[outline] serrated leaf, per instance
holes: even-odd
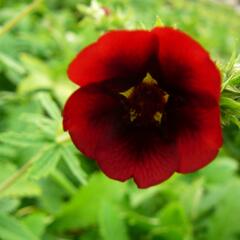
[[[33,144],[37,144],[41,142],[41,140],[42,140],[40,136],[36,134],[24,132],[24,133],[15,132],[7,131],[9,132],[4,132],[0,133],[0,142],[1,142],[18,147],[26,147]]]
[[[40,196],[41,192],[40,186],[36,183],[30,181],[26,179],[21,179],[2,193],[1,192],[1,197],[20,197],[18,198],[25,197],[33,197]]]
[[[49,95],[50,94],[44,93],[42,93],[38,95],[40,102],[43,107],[52,119],[57,120],[55,121],[60,121],[61,119],[61,115],[59,107],[57,105]]]
[[[44,153],[40,158],[36,160],[32,166],[30,171],[29,172],[29,177],[35,179],[39,179],[48,175],[54,170],[60,158],[60,150],[58,147],[54,146],[52,146],[46,151]]]
[[[220,101],[222,113],[222,120],[224,125],[231,123],[236,124],[239,128],[240,124],[240,102],[231,98],[227,97],[221,97],[221,103]]]
[[[5,240],[40,240],[35,236],[34,236],[28,228],[23,225],[15,218],[4,214],[0,214],[0,237]]]
[[[239,87],[240,89],[240,68],[237,72],[232,78],[229,84],[234,85],[235,85],[238,90],[238,94],[240,90]],[[236,92],[236,89],[235,90]]]
[[[65,162],[71,171],[74,176],[83,184],[86,184],[86,178],[87,176],[83,169],[82,169],[80,165],[80,161],[76,156],[68,147],[64,146],[63,146],[61,150],[62,150],[62,155]]]
[[[236,50],[235,52],[234,50],[231,56],[231,57],[226,65],[223,69],[223,71],[226,75],[228,77],[231,73],[235,63],[236,63],[236,62],[238,58]]]
[[[125,224],[123,220],[120,215],[121,212],[110,202],[106,201],[107,202],[102,202],[101,207],[100,205],[99,220],[100,232],[103,240],[128,240],[127,229]]]
[[[228,110],[232,110],[237,112],[240,116],[240,102],[237,101],[233,99],[226,97],[222,97],[221,100],[221,106],[228,109]]]
[[[3,192],[2,192],[0,196],[1,198],[8,197],[15,197],[32,196],[36,196],[40,195],[41,191],[39,187],[36,183],[32,182],[25,178],[20,178],[15,183]],[[11,176],[16,173],[17,169],[17,167],[13,164],[9,162],[0,162],[0,170],[1,168],[0,175],[0,183],[2,183],[6,180]]]
[[[22,120],[27,123],[33,124],[34,126],[40,130],[45,134],[51,136],[55,136],[57,131],[58,126],[57,126],[56,122],[49,118],[43,116],[39,114],[26,114],[22,116]]]

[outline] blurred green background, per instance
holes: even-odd
[[[240,36],[240,14],[234,6],[225,5],[217,1],[201,0],[104,0],[95,1],[71,0],[66,1],[52,0],[41,1],[19,0],[0,0],[0,240],[7,240],[135,240],[240,240],[240,135],[239,131],[240,103],[233,102],[239,100],[240,68],[236,61],[236,57],[239,52]],[[224,146],[215,161],[205,168],[193,174],[185,175],[176,174],[169,180],[157,186],[144,190],[137,189],[133,182],[120,183],[109,179],[100,173],[94,161],[88,159],[78,152],[62,129],[61,111],[67,98],[77,87],[67,79],[66,70],[69,63],[79,50],[94,41],[103,33],[111,29],[150,29],[161,20],[164,24],[180,28],[198,40],[211,54],[213,58],[221,68],[226,89],[222,92],[225,97],[221,103],[224,138]]]

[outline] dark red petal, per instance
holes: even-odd
[[[193,172],[203,167],[209,163],[214,159],[218,152],[222,144],[222,134],[220,120],[220,111],[218,106],[210,108],[199,108],[195,107],[187,106],[176,112],[175,119],[177,119],[175,128],[177,132],[176,138],[177,142],[177,149],[179,161],[179,165],[178,172],[182,173],[186,173]]]
[[[124,125],[121,117],[124,111],[118,98],[110,95],[102,90],[84,87],[78,90],[70,97],[64,109],[63,116],[65,130],[68,130],[75,145],[85,154],[89,157],[96,160],[104,173],[111,178],[123,181],[133,177],[139,187],[143,188],[148,187],[161,182],[170,177],[177,168],[176,149],[173,143],[164,143],[159,136],[154,130],[135,129]]]
[[[152,31],[158,38],[159,43],[158,62],[158,66],[160,70],[160,74],[158,78],[159,83],[170,95],[170,99],[169,104],[174,104],[168,107],[168,125],[171,125],[171,129],[175,131],[177,143],[179,163],[179,167],[178,171],[182,173],[192,172],[204,166],[213,160],[222,144],[219,103],[221,79],[220,74],[215,65],[210,58],[208,53],[193,39],[181,31],[170,28],[156,28]]]
[[[194,129],[187,129],[183,130],[177,141],[178,150],[179,158],[179,167],[178,171],[182,173],[187,173],[195,171],[203,167],[212,161],[216,156],[219,150],[222,145],[222,133],[220,121],[220,112],[218,107],[208,110],[210,109],[200,109],[192,111],[192,115],[195,115],[190,118],[198,124],[198,128]]]
[[[158,59],[158,63],[156,71],[160,71],[160,77],[159,81],[166,90],[170,92],[188,93],[207,94],[218,100],[220,95],[220,90],[221,78],[218,70],[210,58],[208,53],[194,40],[189,36],[181,31],[166,27],[167,28],[156,28],[152,31],[158,38],[159,44]]]
[[[68,71],[69,78],[74,82],[81,86],[90,85],[88,84],[110,81],[111,87],[115,87],[119,88],[119,85],[125,90],[125,83],[128,87],[133,85],[136,81],[140,81],[146,74],[147,65],[156,47],[156,40],[153,34],[148,31],[139,30],[134,31],[112,31],[107,33],[103,36],[95,43],[92,44],[79,53],[70,65]]]
[[[120,139],[118,135],[121,131],[120,126],[122,110],[119,99],[116,98],[98,89],[84,87],[78,90],[70,97],[65,106],[63,114],[63,119],[64,129],[69,131],[71,138],[78,149],[89,157],[97,161],[104,172],[111,177],[118,180],[123,181],[131,177],[133,173],[133,165],[126,155],[128,154],[123,151],[126,144]]]
[[[176,156],[176,146],[174,149],[174,143],[164,143],[156,132],[155,133],[150,130],[146,132],[144,129],[135,130],[130,128],[122,130],[122,132],[118,132],[114,139],[108,142],[108,145],[102,144],[96,157],[96,159],[100,167],[110,178],[123,180],[118,176],[131,169],[132,174],[131,174],[139,188],[144,188],[152,186],[167,180],[176,170],[178,168],[178,164]]]
[[[155,142],[150,139],[152,145],[150,149],[145,151],[144,155],[139,160],[136,166],[134,174],[134,179],[139,188],[146,188],[160,183],[168,179],[178,168],[178,162],[176,148],[175,144],[165,143],[160,138]]]

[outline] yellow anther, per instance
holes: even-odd
[[[142,82],[148,84],[158,84],[156,80],[149,74],[151,73],[147,73],[145,77]]]
[[[132,87],[127,90],[123,92],[118,93],[120,94],[127,98],[133,93],[135,87]]]
[[[163,98],[164,98],[165,103],[167,103],[169,98],[169,93],[168,95],[165,91],[164,94],[165,94]]]
[[[154,115],[153,117],[156,122],[161,123],[162,115],[158,110]]]
[[[135,109],[130,109],[130,121],[133,122],[138,116],[138,114]]]

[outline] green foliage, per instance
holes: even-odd
[[[108,180],[105,176],[98,174],[94,174],[89,181],[87,186],[82,187],[68,203],[63,205],[63,209],[59,214],[54,225],[57,229],[65,230],[66,229],[75,229],[81,227],[87,227],[96,224],[97,222],[99,211],[103,203],[109,201],[118,202],[122,199],[126,186],[120,183],[114,181]],[[70,220],[74,218],[74,222]],[[83,207],[81,206],[86,205]]]
[[[236,57],[236,56],[235,52],[230,59],[228,63],[222,70],[223,74],[222,93],[221,100],[221,104],[222,114],[223,124],[228,125],[231,123],[236,124],[239,128],[240,126],[240,73],[240,69],[238,61],[239,57]]]
[[[37,240],[38,238],[32,234],[30,230],[19,222],[17,219],[3,214],[0,214],[0,235],[2,239],[11,240],[27,240],[25,239],[32,240]]]
[[[240,67],[238,47],[240,36],[239,12],[228,6],[208,0],[191,1],[185,0],[150,0],[146,1],[134,0],[103,0],[37,1],[32,5],[30,0],[12,1],[0,0],[0,170],[0,240],[41,240],[69,239],[93,240],[97,239],[108,240],[226,240],[238,240],[240,235],[240,209],[239,205],[240,191],[239,165],[240,155]],[[178,27],[187,32],[203,44],[220,66],[223,81],[222,85],[221,106],[224,141],[223,149],[214,162],[205,168],[193,174],[182,176],[177,174],[163,184],[144,190],[138,190],[132,182],[120,183],[109,179],[98,171],[95,163],[77,151],[71,142],[68,134],[63,132],[61,113],[63,105],[68,97],[77,87],[67,79],[66,70],[69,63],[79,50],[95,40],[104,32],[113,29],[130,29],[151,28],[155,25],[163,24]],[[103,7],[108,9],[109,14],[105,14]]]
[[[119,215],[119,211],[111,202],[107,201],[103,201],[100,207],[99,219],[99,223],[100,231],[101,235],[104,240],[110,240],[114,239],[119,240],[128,240],[126,225]]]

